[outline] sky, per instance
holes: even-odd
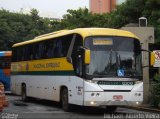
[[[47,17],[58,18],[62,18],[63,15],[67,13],[67,9],[73,9],[75,10],[81,7],[82,8],[89,8],[89,0],[0,0],[0,9],[4,9],[8,10],[12,12],[18,12],[23,11],[23,13],[29,13],[30,9],[34,8],[38,10],[41,17]]]

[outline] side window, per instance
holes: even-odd
[[[25,45],[23,48],[24,52],[23,50],[23,61],[27,60],[26,59],[26,54],[27,50]]]
[[[68,35],[56,38],[54,41],[55,46],[54,51],[54,56],[57,57],[66,57],[70,46],[72,40],[73,34],[69,34],[71,35]]]
[[[22,53],[21,56],[21,61],[24,61],[25,53],[25,47],[23,45],[21,48],[22,51],[20,52]]]
[[[24,61],[30,60],[30,46],[29,45],[25,45],[24,48]]]
[[[63,56],[65,56],[66,57],[71,43],[73,35],[66,35],[68,36],[64,36],[62,39],[62,43],[63,49],[62,47]]]
[[[73,52],[72,53],[76,52],[79,47],[82,46],[83,46],[83,38],[79,35],[77,33],[75,43],[74,42]]]
[[[25,50],[25,60],[27,60],[25,61],[30,60],[30,46],[28,45],[26,45]]]
[[[35,43],[34,46],[34,59],[36,60],[40,59],[39,52],[39,43]]]
[[[55,40],[55,44],[56,44],[54,51],[54,56],[57,58],[62,57],[63,53],[62,52],[62,40],[59,38]]]
[[[44,48],[44,47],[42,42],[40,42],[39,45],[38,50],[38,54],[40,60],[43,56]]]
[[[12,62],[16,62],[17,60],[17,48],[12,48]]]
[[[17,52],[17,61],[21,61],[21,60],[22,54],[21,56],[22,52],[22,47],[18,47]]]
[[[46,50],[46,54],[47,58],[53,58],[54,56],[54,51],[55,47],[54,40],[50,40],[46,42],[46,47],[47,45]]]
[[[26,45],[13,48],[13,61],[20,61],[35,60],[49,58],[55,58],[66,57],[72,40],[73,36],[73,34],[69,34],[69,35],[64,36],[56,38],[55,38],[48,40],[35,43]],[[78,48],[79,47],[83,45],[83,41],[81,36],[79,35],[77,35],[72,54],[74,54],[74,50],[75,52]]]
[[[29,52],[30,50],[29,55],[29,60],[33,60],[34,54],[33,55],[33,50],[34,50],[32,45],[29,45]]]
[[[65,35],[67,36],[57,37],[59,38],[54,38],[45,42],[46,48],[45,52],[46,54],[46,58],[55,58],[66,57],[68,52],[68,51],[72,38],[73,35]]]

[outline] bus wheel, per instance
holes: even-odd
[[[68,89],[66,88],[65,87],[62,91],[61,96],[62,106],[63,110],[68,112],[71,111],[71,106],[68,101]]]
[[[22,85],[22,90],[21,95],[22,101],[26,102],[27,100],[26,90],[26,86],[24,85]]]

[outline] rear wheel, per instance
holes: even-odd
[[[68,101],[69,101],[68,98],[68,89],[66,88],[65,87],[62,91],[61,95],[62,107],[64,111],[71,111],[71,106]]]
[[[22,85],[22,90],[21,95],[22,101],[26,102],[27,100],[26,89],[26,85]]]

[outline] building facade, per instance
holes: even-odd
[[[89,2],[90,6],[89,4],[90,8],[90,11],[93,13],[99,13],[100,14],[105,13],[109,13],[113,10],[114,10],[117,4],[119,5],[120,4],[126,0],[90,0],[90,4]]]
[[[149,44],[154,44],[155,42],[154,33],[155,35],[154,31],[154,27],[123,27],[120,29],[129,31],[135,34],[139,38],[141,43],[142,49],[144,49],[148,51],[150,51]],[[150,71],[149,62],[149,52],[144,52],[143,50],[142,55],[142,61],[143,77],[143,91],[144,89],[143,97],[144,103],[147,104],[152,100],[150,98],[151,94],[151,85],[153,84],[151,84],[149,69]]]

